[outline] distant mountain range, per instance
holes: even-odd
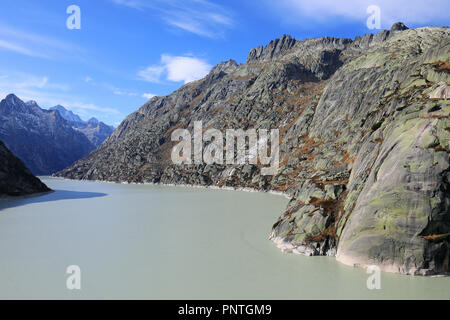
[[[69,110],[60,105],[50,108],[50,110],[57,110],[63,118],[67,120],[72,126],[76,130],[81,132],[97,147],[114,131],[114,127],[106,124],[93,117],[87,121],[83,121],[80,117]]]
[[[49,109],[50,110],[58,110],[61,116],[65,119],[70,122],[76,123],[80,123],[84,121],[77,115],[72,112],[73,111],[68,110],[62,106],[60,104]]]
[[[96,120],[84,122],[76,115],[60,106],[47,110],[40,108],[35,101],[24,102],[12,93],[0,102],[0,140],[4,142],[7,148],[15,155],[36,175],[47,175],[63,169],[87,155],[93,150],[112,132],[112,128]],[[81,120],[78,122],[70,121],[65,118],[72,116],[72,120]]]

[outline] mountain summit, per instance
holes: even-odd
[[[97,147],[114,131],[114,127],[105,124],[94,117],[91,118],[87,121],[83,121],[79,116],[75,114],[71,111],[62,106],[59,105],[54,107],[50,108],[50,110],[57,110],[61,115],[65,119],[69,122],[74,129],[84,134],[95,147]]]
[[[57,110],[63,118],[70,122],[83,122],[83,120],[77,115],[72,112],[73,111],[68,110],[62,106],[60,104],[49,109],[50,110]]]

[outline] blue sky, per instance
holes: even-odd
[[[14,93],[24,100],[35,100],[45,109],[60,103],[85,119],[94,116],[107,123],[117,126],[127,115],[140,107],[153,95],[167,95],[185,83],[202,77],[216,64],[231,58],[243,64],[250,49],[265,44],[283,34],[289,34],[297,39],[325,36],[350,37],[378,31],[368,29],[366,22],[370,14],[366,12],[368,5],[378,5],[380,9],[381,28],[387,29],[394,21],[403,21],[410,27],[449,25],[450,0],[415,1],[359,0],[340,1],[326,0],[305,1],[301,0],[239,0],[220,1],[200,0],[31,0],[1,0],[0,5],[0,94],[2,98],[9,93]],[[66,27],[67,14],[66,9],[71,5],[78,5],[81,11],[81,30],[71,30]]]

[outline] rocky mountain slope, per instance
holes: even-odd
[[[51,190],[30,172],[21,161],[10,152],[6,147],[3,142],[0,141],[0,197],[5,196],[15,196],[33,194],[31,193],[47,192]]]
[[[71,123],[82,123],[83,121],[79,116],[75,114],[71,111],[60,105],[59,105],[52,107],[48,110],[57,110],[63,118]]]
[[[387,271],[411,274],[442,274],[450,272],[450,180],[449,162],[450,140],[450,104],[448,99],[450,76],[450,32],[448,28],[432,27],[409,29],[398,22],[389,30],[352,39],[323,38],[298,41],[287,36],[251,50],[245,64],[239,65],[232,60],[219,64],[203,79],[187,84],[167,97],[155,97],[127,118],[100,147],[84,159],[58,174],[67,178],[118,181],[168,183],[242,187],[283,192],[292,197],[289,205],[274,225],[270,237],[282,250],[309,255],[329,255],[346,264],[364,266],[375,264]],[[174,165],[170,158],[172,148],[171,133],[178,128],[193,130],[194,121],[202,121],[204,129],[280,129],[280,168],[274,176],[260,175],[260,164],[228,165],[207,164]]]
[[[51,111],[42,109],[33,101],[25,103],[12,93],[0,102],[0,138],[11,151],[15,155],[36,175],[43,175],[50,174],[63,169],[85,156],[95,148],[85,135],[73,129],[70,124],[66,120],[62,118],[58,111]]]
[[[75,130],[79,131],[84,134],[95,147],[99,146],[113,131],[114,127],[107,125],[104,123],[93,117],[87,121],[83,121],[79,116],[75,114],[71,111],[66,109],[62,106],[59,105],[54,107],[50,108],[50,110],[58,110],[62,117],[68,121]]]

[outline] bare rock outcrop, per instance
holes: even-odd
[[[442,84],[449,84],[450,32],[447,27],[429,27],[410,29],[398,23],[388,30],[354,39],[323,38],[298,41],[287,36],[250,51],[246,64],[222,64],[201,80],[189,83],[166,97],[156,97],[127,117],[106,141],[89,156],[57,174],[68,178],[116,181],[170,183],[226,187],[246,187],[264,191],[270,190],[282,192],[292,197],[288,206],[275,223],[270,237],[282,250],[301,254],[336,256],[339,261],[352,265],[377,264],[387,271],[411,274],[445,274],[450,272],[450,201],[449,196],[450,104]],[[176,165],[171,162],[170,153],[175,143],[171,141],[171,133],[178,128],[193,129],[194,121],[202,121],[204,128],[227,129],[280,129],[280,167],[274,176],[263,176],[258,165],[229,165],[207,164]]]
[[[3,142],[0,141],[0,197],[9,196],[18,196],[51,191],[51,190],[30,172],[21,161],[10,152],[6,147]]]

